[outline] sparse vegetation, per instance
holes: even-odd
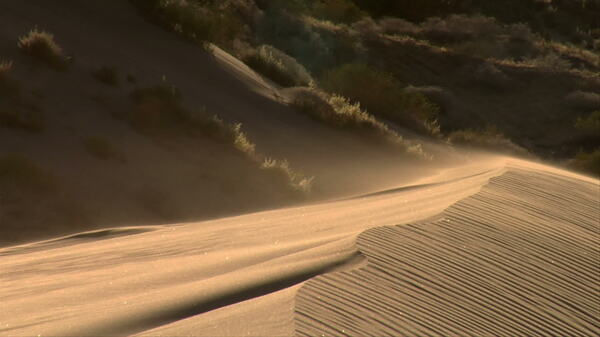
[[[398,80],[389,74],[377,70],[363,64],[347,64],[326,72],[320,82],[323,88],[327,91],[338,94],[348,98],[353,102],[358,102],[374,115],[383,117],[418,131],[427,131],[427,122],[432,123],[437,117],[438,108],[423,95],[416,92],[404,91]]]
[[[270,160],[266,161],[262,155],[257,152],[255,144],[251,142],[243,131],[241,123],[228,124],[217,116],[208,114],[204,108],[193,111],[186,109],[181,102],[181,94],[177,88],[164,82],[156,86],[135,89],[131,96],[136,104],[133,112],[127,117],[134,127],[143,132],[149,132],[153,134],[162,134],[174,131],[178,134],[184,133],[190,136],[204,136],[228,144],[233,148],[264,169],[271,169],[285,172],[289,184],[297,191],[306,192],[310,190],[312,178],[306,178],[301,174],[292,170],[289,164],[285,161]]]
[[[117,68],[108,66],[103,66],[98,68],[91,71],[92,76],[102,83],[106,85],[113,86],[119,86],[119,78]]]
[[[471,130],[473,129],[454,131],[448,137],[450,143],[478,149],[491,150],[497,152],[521,156],[530,156],[527,150],[517,145],[507,138],[498,130],[494,127],[489,126],[485,129],[481,130]]]
[[[314,180],[314,177],[307,177],[300,173],[292,169],[288,161],[286,160],[278,160],[269,158],[265,158],[261,164],[261,168],[265,170],[269,170],[275,172],[283,177],[294,190],[304,193],[308,193],[311,191]]]
[[[101,137],[87,137],[83,142],[84,147],[88,154],[102,160],[122,160],[122,156],[112,143],[106,139]]]
[[[56,43],[52,34],[44,31],[40,31],[36,28],[18,39],[18,47],[25,53],[31,56],[37,60],[55,69],[62,70],[66,68],[67,64],[67,60],[61,47]]]
[[[250,53],[244,58],[244,62],[257,71],[274,82],[284,87],[301,86],[307,86],[312,82],[312,78],[305,68],[301,65],[293,58],[287,55],[281,51],[269,45],[262,45],[254,51]]]
[[[7,154],[0,157],[0,188],[4,191],[15,191],[41,193],[51,193],[56,191],[56,185],[54,180],[51,175],[44,171],[35,163],[28,158],[18,154]]]
[[[315,89],[301,88],[295,88],[288,93],[292,98],[292,104],[299,111],[325,124],[339,129],[352,130],[356,131],[375,140],[401,148],[407,152],[425,157],[425,155],[419,146],[411,145],[406,141],[397,133],[389,128],[383,123],[362,109],[359,103],[353,103],[342,96],[338,95],[330,95],[320,92]]]

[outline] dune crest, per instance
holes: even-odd
[[[593,336],[600,333],[598,284],[600,272],[598,184],[542,171],[510,167],[507,172],[493,179],[478,193],[461,201],[444,211],[441,219],[431,222],[374,228],[362,233],[358,239],[358,248],[368,259],[368,265],[362,269],[323,275],[309,281],[300,290],[297,297],[296,330],[298,336],[536,336]]]

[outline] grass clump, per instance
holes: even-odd
[[[43,193],[50,193],[56,190],[55,183],[51,175],[42,170],[39,166],[23,155],[17,154],[0,155],[0,187],[3,189],[13,189],[21,191],[25,190],[30,192]]]
[[[418,155],[422,157],[427,157],[423,152],[419,145],[411,145],[400,135],[378,120],[372,115],[361,108],[360,103],[353,103],[345,97],[338,95],[329,95],[314,89],[302,88],[296,88],[291,90],[290,95],[292,99],[292,105],[299,111],[320,122],[338,129],[351,130],[360,133],[369,138],[390,145],[401,148],[407,152]]]
[[[255,70],[279,85],[284,87],[301,86],[307,86],[312,82],[312,78],[305,68],[292,57],[273,47],[268,45],[262,45],[245,57],[244,62],[249,66]]]
[[[280,160],[268,158],[265,158],[261,164],[261,168],[265,170],[270,170],[283,177],[294,190],[304,193],[308,193],[311,191],[314,181],[314,177],[307,177],[301,173],[292,169],[292,168],[287,160]]]
[[[174,134],[192,136],[205,136],[213,139],[232,144],[237,149],[251,157],[255,156],[254,146],[247,138],[245,134],[241,129],[241,124],[228,124],[218,117],[210,114],[204,108],[189,110],[183,106],[181,92],[174,86],[163,82],[158,85],[134,89],[131,96],[135,104],[134,108],[127,117],[132,126],[138,131],[155,135]]]
[[[135,89],[131,96],[135,104],[133,111],[127,117],[132,124],[137,130],[154,135],[185,135],[193,137],[200,136],[206,137],[228,145],[232,148],[245,156],[261,168],[280,173],[294,190],[302,192],[309,192],[312,180],[293,170],[287,161],[266,159],[256,151],[256,146],[247,136],[240,123],[229,124],[217,116],[208,114],[205,109],[189,110],[182,105],[180,92],[177,88],[164,82],[159,85]]]
[[[454,131],[448,137],[449,143],[475,148],[482,149],[509,154],[521,156],[528,156],[530,152],[514,143],[503,135],[497,128],[491,126],[481,130],[475,130],[471,129]]]
[[[95,69],[91,71],[92,76],[100,82],[106,85],[111,86],[119,86],[119,78],[117,69],[114,67],[106,66],[102,66],[102,67]]]
[[[66,68],[67,64],[67,60],[61,47],[56,43],[52,34],[44,31],[40,31],[36,28],[18,39],[18,47],[25,53],[48,66],[58,70],[62,70]]]
[[[426,125],[437,118],[438,108],[423,95],[419,93],[404,90],[400,83],[391,75],[377,70],[363,64],[346,64],[325,72],[320,82],[324,90],[346,97],[353,102],[358,102],[371,113],[377,116],[385,118],[416,131],[428,133]]]

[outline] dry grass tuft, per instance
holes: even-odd
[[[307,177],[303,175],[303,174],[292,169],[288,161],[286,160],[278,160],[269,158],[265,158],[262,164],[261,163],[261,168],[267,170],[271,170],[276,173],[282,175],[285,180],[288,181],[289,185],[295,190],[304,193],[310,193],[314,182],[314,177]]]
[[[289,93],[292,99],[292,104],[296,109],[312,118],[325,124],[339,129],[350,130],[357,132],[371,139],[402,149],[408,153],[424,158],[428,157],[423,151],[420,145],[411,144],[400,135],[378,120],[372,115],[362,109],[359,103],[353,103],[346,98],[340,95],[330,95],[320,92],[315,89],[301,88],[293,88]]]
[[[13,66],[13,62],[11,61],[0,61],[0,78],[7,75],[8,73],[12,71]]]
[[[437,119],[439,109],[422,94],[405,90],[399,82],[391,75],[363,64],[347,64],[332,69],[324,73],[320,82],[322,86],[326,91],[344,96],[353,102],[358,102],[373,115],[384,118],[419,132],[428,133],[427,124]]]
[[[284,87],[301,86],[307,86],[312,82],[312,78],[305,68],[292,57],[273,47],[268,45],[262,45],[255,50],[244,57],[244,62],[250,67],[279,85]]]
[[[52,34],[44,31],[40,31],[36,28],[18,39],[18,46],[22,51],[38,60],[39,61],[55,69],[62,70],[66,68],[67,64],[67,60],[61,47],[56,43]]]

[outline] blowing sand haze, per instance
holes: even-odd
[[[120,0],[0,0],[0,336],[224,336],[376,336],[600,336],[600,34],[600,4],[593,1],[485,1],[239,0],[214,1]]]

